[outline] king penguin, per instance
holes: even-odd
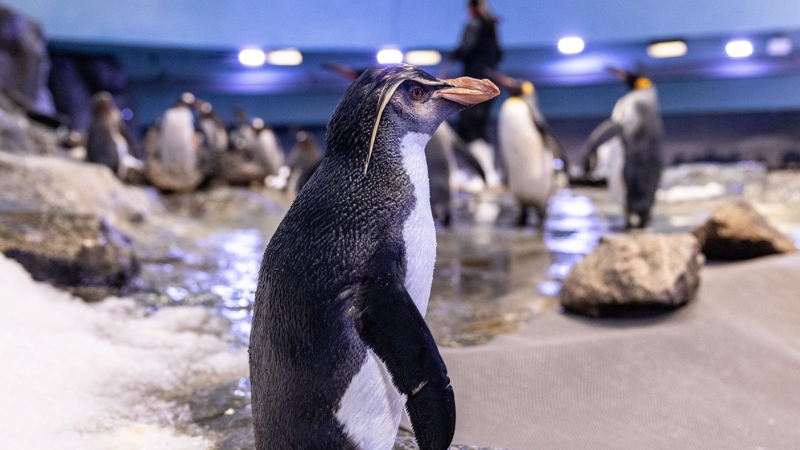
[[[320,166],[296,198],[269,243],[262,262],[256,294],[250,344],[250,368],[256,449],[336,449],[387,450],[392,448],[404,405],[422,450],[447,449],[456,427],[454,398],[444,364],[423,318],[429,297],[435,258],[436,235],[428,199],[428,184],[424,146],[437,127],[450,114],[496,96],[500,92],[490,81],[467,78],[440,80],[408,64],[371,67],[349,86],[330,120],[326,134],[327,152]]]
[[[664,133],[663,123],[658,103],[657,91],[651,80],[639,74],[616,69],[610,69],[629,86],[629,92],[618,100],[612,112],[611,118],[600,124],[590,135],[587,142],[587,156],[597,155],[599,146],[618,137],[621,139],[622,146],[612,146],[608,163],[608,184],[612,199],[624,204],[626,228],[644,228],[649,221],[662,170],[661,149]]]
[[[539,227],[543,226],[549,198],[554,188],[556,172],[554,162],[557,157],[561,159],[561,148],[550,129],[538,106],[538,102],[533,83],[515,79],[497,74],[498,82],[510,91],[510,96],[502,103],[498,118],[498,138],[500,149],[506,161],[509,189],[520,205],[521,213],[518,226],[526,226],[528,219],[528,208],[534,208],[539,220]]]

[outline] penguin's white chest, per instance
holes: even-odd
[[[420,133],[407,133],[401,141],[401,153],[406,174],[410,177],[412,184],[416,201],[413,209],[403,224],[403,237],[405,246],[406,266],[405,287],[423,317],[426,313],[433,276],[436,252],[436,238],[435,227],[430,206],[430,189],[427,164],[424,150],[430,136]]]
[[[359,372],[354,377],[341,400],[336,416],[348,436],[362,449],[367,450],[391,448],[399,425],[402,411],[406,398],[397,391],[384,364],[372,351],[368,350]],[[413,210],[403,224],[403,237],[405,246],[406,270],[404,285],[421,314],[425,315],[432,282],[435,259],[436,241],[435,228],[430,207],[429,180],[424,150],[429,135],[409,132],[401,141],[401,151],[405,171],[411,179],[416,200]]]
[[[553,154],[551,149],[545,148],[541,134],[534,124],[529,107],[522,99],[511,97],[502,104],[498,119],[498,136],[502,150],[507,161],[509,186],[513,195],[523,204],[545,209],[553,186]]]

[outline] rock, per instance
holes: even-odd
[[[29,126],[29,122],[26,117],[19,115],[0,109],[0,149],[7,152],[19,154],[34,153],[34,145],[32,140],[28,133]]]
[[[793,252],[797,250],[793,241],[772,226],[748,202],[741,200],[736,200],[724,204],[716,208],[707,222],[697,228],[693,232],[701,244],[703,252],[709,260],[724,260],[728,261],[750,259],[773,254]]]
[[[154,189],[128,186],[123,184],[108,168],[98,165],[72,161],[63,158],[28,155],[14,155],[0,152],[0,206],[12,204],[23,205],[28,209],[66,211],[77,214],[87,214],[105,218],[111,225],[124,230],[148,217],[165,211],[161,198]]]
[[[47,114],[54,112],[52,99],[46,86],[50,64],[47,51],[47,44],[41,27],[38,23],[23,16],[4,6],[0,6],[0,87],[16,92],[24,99],[26,106]]]
[[[4,92],[0,91],[0,151],[18,154],[31,154],[52,155],[57,153],[59,148],[59,137],[57,131],[51,127],[30,119],[26,110]]]
[[[697,239],[691,234],[668,235],[643,233],[603,237],[595,250],[576,265],[564,280],[560,295],[561,302],[565,309],[572,312],[594,317],[630,312],[640,307],[671,308],[683,305],[692,299],[700,283],[700,270],[704,262]]]
[[[202,433],[216,440],[215,450],[255,450],[255,443],[254,439],[249,378],[244,378],[239,380],[195,391],[188,400],[193,422],[202,429]],[[420,450],[413,436],[407,436],[405,432],[401,430],[396,440],[393,450]],[[452,445],[448,450],[502,450],[483,447]]]
[[[97,215],[79,214],[61,211],[18,210],[3,212],[0,216],[0,252],[22,264],[35,280],[47,282],[59,286],[103,286],[122,287],[138,272],[138,262],[128,240]]]
[[[392,450],[419,450],[419,447],[414,439],[410,437],[401,437],[399,436],[396,440],[394,446]],[[499,448],[489,447],[471,446],[457,445],[451,445],[448,450],[503,450]]]

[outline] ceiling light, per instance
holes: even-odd
[[[766,48],[767,53],[771,56],[786,56],[791,54],[793,47],[793,43],[791,39],[787,37],[783,36],[777,36],[768,40]]]
[[[753,47],[752,43],[746,40],[735,40],[729,42],[726,46],[726,51],[728,55],[732,58],[742,58],[750,56],[753,52]]]
[[[649,45],[647,49],[648,55],[653,58],[670,58],[684,56],[688,50],[686,42],[679,40],[671,41],[656,42]]]
[[[266,55],[262,50],[258,49],[251,48],[240,51],[239,56],[239,60],[243,65],[252,67],[256,67],[260,66],[264,64],[266,60]]]
[[[441,62],[442,58],[441,54],[437,51],[433,50],[418,50],[406,52],[404,59],[406,63],[418,66],[433,66],[437,65]]]
[[[560,39],[558,43],[558,48],[561,53],[566,54],[576,54],[582,52],[585,46],[584,42],[581,38],[577,37],[565,37]]]
[[[377,60],[379,64],[397,64],[402,63],[403,59],[403,55],[401,51],[396,49],[383,49],[378,52],[377,56]]]
[[[294,66],[302,64],[303,58],[302,53],[296,49],[289,49],[275,50],[268,53],[267,60],[271,65],[290,66]]]

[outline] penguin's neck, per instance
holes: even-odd
[[[420,312],[424,316],[426,312],[432,281],[436,250],[436,239],[435,228],[430,206],[430,190],[427,164],[425,154],[425,147],[430,137],[426,134],[409,132],[400,139],[400,150],[404,170],[411,180],[415,199],[414,206],[403,225],[403,237],[405,246],[406,272],[404,283],[406,289]]]

